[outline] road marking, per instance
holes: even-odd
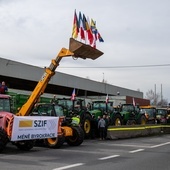
[[[97,159],[100,160],[104,160],[113,158],[121,156],[119,155],[112,155],[110,156],[104,157]]]
[[[128,147],[137,147],[150,148],[152,146],[146,145],[142,145],[128,144],[110,144],[106,143],[108,144],[104,143],[100,143],[103,144],[104,144],[108,146],[115,146]]]
[[[62,170],[71,168],[84,165],[84,163],[77,163],[75,164],[69,165],[57,168],[53,169],[54,170]]]
[[[69,149],[69,150],[66,149],[62,149],[63,152],[70,152],[81,153],[94,154],[98,154],[102,152],[99,151],[91,151],[77,150],[73,150]]]
[[[166,145],[170,144],[170,142],[165,142],[167,143],[164,143],[152,146],[149,148],[154,148]]]
[[[134,153],[139,152],[145,150],[143,149],[136,149],[138,150],[129,151],[129,153]]]

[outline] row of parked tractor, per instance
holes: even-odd
[[[98,133],[98,122],[99,118],[104,116],[105,114],[108,119],[109,126],[134,125],[157,124],[166,124],[170,123],[170,109],[165,107],[166,108],[159,108],[152,106],[142,106],[130,104],[121,104],[117,106],[114,106],[112,101],[98,100],[91,100],[91,103],[87,104],[85,99],[77,99],[71,100],[71,98],[45,98],[41,97],[38,103],[36,103],[28,116],[50,116],[59,117],[59,119],[58,138],[49,138],[40,140],[36,140],[36,143],[47,146],[51,148],[58,148],[62,146],[65,141],[71,146],[78,146],[82,144],[84,138],[90,138],[97,137]],[[28,99],[30,95],[24,95],[13,93],[8,92],[8,95],[1,95],[0,100],[0,111],[7,111],[3,114],[6,119],[0,119],[1,124],[6,121],[10,122],[10,117],[6,112],[15,113],[19,112],[17,110],[21,108]],[[28,150],[32,148],[34,144],[29,141],[13,142],[18,148],[24,150]],[[1,151],[4,146],[10,138],[10,134],[6,133],[9,130],[0,131],[0,144],[4,143],[0,149]],[[7,126],[6,129],[11,128]]]
[[[67,117],[72,116],[76,116],[80,117],[81,126],[84,131],[86,137],[94,136],[98,127],[97,126],[97,122],[101,116],[102,117],[104,114],[108,116],[107,117],[109,121],[109,126],[133,125],[158,124],[165,124],[170,123],[170,109],[165,107],[166,108],[159,108],[152,106],[149,105],[145,106],[133,105],[132,103],[128,104],[121,104],[117,106],[113,106],[113,102],[111,101],[106,102],[105,100],[92,100],[92,102],[87,104],[89,105],[87,107],[85,104],[85,100],[82,99],[70,100],[70,98],[59,98],[61,99],[56,99],[55,103],[62,106],[64,110],[64,115]]]
[[[64,116],[68,119],[75,118],[80,118],[80,124],[84,132],[85,138],[88,138],[96,136],[97,129],[98,131],[97,123],[100,117],[103,117],[104,113],[106,115],[109,121],[109,126],[133,125],[138,124],[138,125],[153,124],[165,124],[170,123],[170,108],[164,107],[147,106],[149,105],[145,106],[133,105],[132,103],[128,104],[120,104],[114,107],[114,102],[111,100],[107,101],[94,99],[87,103],[86,99],[80,98],[76,98],[72,101],[71,98],[58,98],[57,99],[55,95],[54,98],[41,97],[39,102],[30,114],[34,115],[53,116],[57,116],[61,117]],[[13,102],[13,112],[17,112],[15,108],[18,108],[24,104],[28,98],[28,95],[19,94],[13,93],[8,93],[12,96]]]

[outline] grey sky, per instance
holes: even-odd
[[[63,59],[60,64],[57,70],[61,72],[98,81],[102,81],[103,77],[110,84],[134,90],[140,89],[145,95],[148,90],[154,89],[155,83],[159,94],[161,89],[161,83],[163,88],[163,96],[170,101],[170,83],[169,76],[170,66],[164,67],[150,67],[128,68],[66,68],[69,67],[105,67],[149,65],[157,65],[170,64],[170,9],[170,0],[106,0],[108,1],[98,0],[94,1],[88,0],[49,0],[0,0],[0,57],[42,67],[50,65],[51,59],[55,57],[62,47],[68,48],[69,39],[71,36],[74,10],[80,11],[96,21],[98,30],[99,30],[105,42],[101,43],[97,42],[97,48],[105,53],[103,56],[95,61],[78,59],[76,61],[71,58]]]

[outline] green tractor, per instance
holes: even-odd
[[[92,126],[92,116],[88,110],[86,106],[85,100],[83,99],[78,99],[72,100],[69,98],[59,98],[54,101],[55,102],[58,104],[63,106],[64,110],[64,115],[67,117],[74,116],[78,116],[80,119],[80,124],[84,132],[85,138],[89,138],[91,136]]]
[[[119,111],[116,112],[120,113],[121,116],[123,121],[123,125],[132,125],[139,124],[143,125],[147,123],[147,119],[145,115],[145,113],[141,112],[139,106],[135,106],[132,104],[122,104],[120,107]]]
[[[104,101],[96,100],[98,101],[93,101],[92,104],[91,110],[90,112],[93,118],[93,120],[97,121],[98,118],[103,116],[104,115],[108,115],[109,119],[109,125],[119,126],[122,125],[122,120],[121,116],[119,112],[117,112],[117,108],[115,112],[115,108],[113,107],[113,103],[111,102],[107,102],[107,103]]]
[[[102,114],[105,114],[109,116],[109,125],[116,126],[126,125],[141,124],[146,124],[147,119],[146,118],[145,114],[141,112],[140,111],[139,107],[132,104],[123,104],[115,107],[114,105],[113,107],[113,102],[110,101],[106,103],[105,101],[93,101],[92,106],[91,114],[93,115],[94,119],[97,119],[100,115],[100,117],[104,115]]]

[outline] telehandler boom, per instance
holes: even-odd
[[[38,101],[40,97],[44,92],[48,83],[53,75],[55,74],[55,71],[58,66],[60,62],[63,57],[72,56],[75,54],[73,53],[67,49],[63,48],[62,48],[57,57],[51,61],[51,63],[49,67],[47,68],[45,68],[45,72],[39,81],[37,85],[33,91],[31,95],[27,101],[21,108],[17,114],[19,116],[27,116],[31,113],[30,112],[34,106]]]

